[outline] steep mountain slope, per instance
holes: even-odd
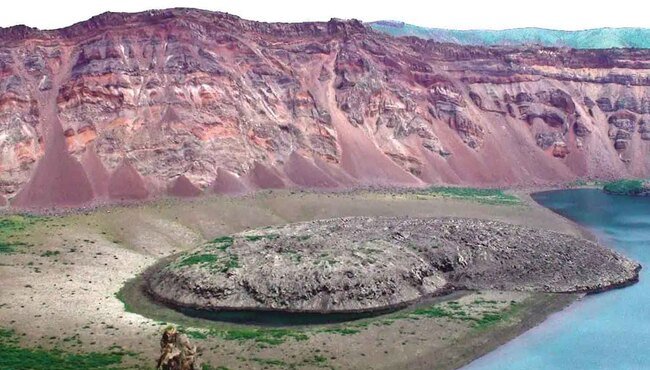
[[[450,42],[465,45],[490,46],[505,45],[519,45],[534,44],[549,47],[567,47],[581,49],[627,48],[650,48],[650,29],[644,28],[602,28],[573,31],[567,31],[537,28],[522,28],[498,30],[458,30],[421,27],[397,21],[376,21],[367,24],[374,29],[395,36],[414,36],[441,42]]]
[[[193,195],[200,189],[235,194],[262,188],[304,187],[335,188],[371,185],[414,186],[437,183],[501,186],[569,181],[578,177],[647,176],[650,172],[648,154],[650,135],[650,50],[573,50],[527,47],[477,47],[443,44],[416,38],[396,38],[374,31],[357,21],[332,20],[324,23],[274,24],[249,21],[225,14],[186,9],[174,9],[131,14],[107,13],[61,30],[41,31],[21,26],[0,30],[0,192],[19,207],[76,206],[99,200],[142,199],[166,193]]]

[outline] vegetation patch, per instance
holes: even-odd
[[[513,195],[504,193],[504,191],[500,189],[472,188],[463,187],[431,187],[417,191],[417,194],[431,196],[439,196],[460,199],[466,199],[488,204],[503,204],[508,205],[521,203],[520,199]]]
[[[212,365],[205,363],[201,365],[201,369],[204,370],[228,370],[230,369],[224,366],[213,367]]]
[[[350,328],[346,327],[343,327],[339,328],[332,328],[324,329],[320,332],[334,334],[347,335],[351,335],[355,334],[360,333],[359,329]]]
[[[262,365],[278,366],[285,367],[287,366],[287,363],[283,361],[278,359],[262,358],[252,358],[251,361],[258,363]]]
[[[642,180],[622,179],[620,180],[614,181],[606,183],[603,187],[603,190],[607,193],[619,195],[639,195],[645,193],[649,191]]]
[[[234,238],[231,236],[222,236],[217,238],[216,238],[211,241],[210,244],[216,245],[218,249],[222,251],[226,251],[228,248],[232,246],[234,242]]]
[[[26,234],[29,227],[44,219],[40,217],[25,215],[11,215],[13,216],[0,217],[0,253],[11,253],[16,252],[19,247],[28,245],[19,239]]]
[[[507,307],[501,308],[496,307],[497,301],[476,300],[472,303],[479,307],[471,307],[471,305],[461,305],[459,302],[455,301],[435,305],[431,307],[418,309],[413,311],[408,315],[412,318],[423,317],[436,318],[447,318],[452,320],[456,320],[470,322],[472,326],[477,329],[483,329],[508,319],[514,315],[519,309],[520,305],[516,303],[509,303]]]
[[[262,343],[270,345],[276,345],[284,343],[286,340],[291,339],[298,341],[303,341],[308,339],[308,336],[304,332],[281,328],[265,329],[267,328],[230,328],[232,329],[218,330],[212,329],[209,335],[218,336],[225,340],[247,341],[250,340],[258,343]]]
[[[327,368],[334,368],[328,364],[328,360],[325,356],[319,355],[314,355],[313,357],[309,357],[299,361],[295,362],[287,362],[283,360],[279,359],[271,358],[266,358],[254,357],[249,359],[248,361],[254,362],[261,365],[265,368],[270,367],[278,367],[288,369],[295,369],[302,368],[306,366],[312,368],[312,367]],[[243,357],[239,359],[246,360]]]
[[[200,330],[181,328],[179,330],[194,339],[206,339],[210,337],[220,338],[224,340],[235,341],[251,341],[262,344],[271,345],[278,345],[284,343],[290,339],[297,341],[303,341],[309,338],[306,332],[282,328],[240,327],[229,327],[225,328],[211,328],[207,330]]]
[[[170,267],[179,268],[190,266],[199,265],[218,272],[225,273],[232,269],[240,267],[238,256],[231,253],[226,253],[223,257],[215,254],[206,253],[204,254],[190,254],[175,263],[170,265]]]
[[[18,339],[13,331],[2,328],[0,328],[0,369],[23,370],[32,369],[65,370],[90,369],[114,369],[121,364],[123,357],[131,354],[124,351],[120,348],[113,348],[110,352],[102,353],[97,352],[83,353],[72,353],[63,351],[59,349],[28,348],[22,347],[18,344]]]
[[[277,234],[267,234],[263,235],[247,235],[243,237],[248,241],[254,242],[257,241],[265,239],[272,240],[276,239],[280,236]]]
[[[134,312],[132,309],[132,308],[128,302],[127,301],[124,295],[124,288],[122,289],[116,293],[115,292],[115,297],[123,303],[124,309],[127,312]]]
[[[187,256],[177,263],[176,267],[190,266],[200,264],[211,264],[215,263],[219,261],[219,256],[212,254],[195,254]]]

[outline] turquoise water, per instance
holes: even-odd
[[[650,369],[650,284],[646,279],[650,264],[650,198],[639,198],[609,195],[594,189],[581,189],[540,193],[533,196],[536,201],[558,213],[577,222],[593,231],[603,243],[640,262],[644,267],[641,272],[640,282],[630,287],[587,297],[583,300],[574,304],[564,311],[550,316],[544,323],[491,353],[466,366],[465,370],[489,370],[586,369]]]

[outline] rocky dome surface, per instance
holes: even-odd
[[[594,292],[628,284],[638,279],[639,264],[609,249],[581,238],[494,221],[454,218],[383,218],[353,217],[307,222],[267,228],[218,238],[190,252],[186,252],[147,276],[147,289],[156,299],[174,306],[213,310],[231,309],[242,310],[275,310],[309,312],[335,312],[368,311],[398,307],[425,297],[444,293],[452,289],[484,289],[556,292]]]
[[[516,47],[484,47],[447,44],[411,37],[390,37],[351,19],[291,24],[254,22],[227,14],[189,9],[168,9],[129,14],[107,13],[63,29],[43,31],[22,26],[0,29],[0,194],[16,207],[80,206],[99,201],[139,200],[164,195],[195,196],[206,190],[226,194],[239,194],[266,188],[347,188],[361,186],[422,186],[441,183],[483,186],[535,185],[571,181],[579,177],[650,177],[650,49],[577,50],[534,46]]]

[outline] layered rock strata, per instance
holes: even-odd
[[[374,31],[355,20],[288,24],[252,22],[227,14],[187,9],[169,9],[130,14],[107,13],[63,29],[47,31],[18,26],[0,30],[0,195],[20,207],[77,206],[98,201],[141,199],[167,194],[199,194],[195,189],[237,194],[268,188],[346,188],[358,186],[422,186],[441,183],[480,186],[538,185],[573,180],[578,177],[649,177],[650,113],[650,50],[578,50],[536,47],[480,47],[438,43],[416,38],[396,38]]]

